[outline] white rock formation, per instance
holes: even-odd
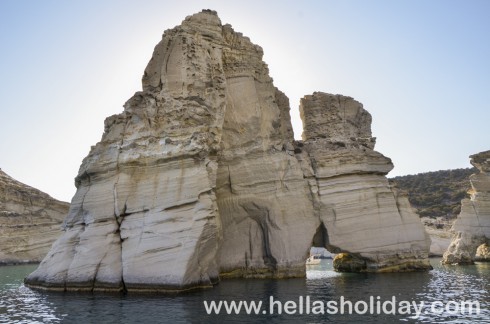
[[[166,31],[143,75],[143,89],[126,102],[124,113],[106,118],[103,137],[83,161],[76,179],[77,190],[64,225],[65,233],[55,244],[38,269],[26,279],[32,285],[40,285],[54,289],[83,290],[161,290],[211,285],[218,279],[219,271],[216,261],[220,229],[215,193],[217,164],[216,152],[220,149],[221,132],[226,104],[227,90],[223,66],[225,54],[224,47],[229,47],[224,37],[224,29],[215,13],[203,12],[187,18],[182,25]],[[230,35],[231,39],[242,37]]]
[[[360,103],[349,97],[316,92],[312,95],[304,97],[301,101],[300,110],[304,125],[303,139],[304,153],[300,154],[302,160],[312,167],[311,173],[305,175],[310,185],[316,213],[325,227],[323,240],[330,250],[336,252],[348,252],[364,259],[366,271],[393,271],[414,270],[431,268],[427,259],[430,240],[418,217],[412,209],[406,196],[390,186],[385,176],[393,167],[392,161],[374,150],[375,139],[371,135],[371,116]]]
[[[343,99],[340,112],[320,102],[318,121],[324,114],[336,121],[322,128],[325,139],[307,138],[306,142],[294,144],[287,97],[274,87],[260,47],[227,25],[222,25],[215,12],[206,10],[185,19],[181,25],[165,32],[162,40],[156,47],[143,76],[143,91],[137,93],[126,103],[124,113],[107,118],[103,137],[84,160],[76,179],[77,191],[64,224],[65,233],[55,244],[38,269],[25,280],[30,287],[66,290],[95,290],[164,291],[209,286],[225,277],[292,277],[305,275],[305,260],[312,244],[331,247],[358,255],[366,262],[366,271],[429,269],[427,240],[421,224],[409,207],[406,199],[393,192],[384,176],[392,167],[391,161],[373,150],[374,142],[370,133],[370,115],[349,98],[323,94],[328,97]],[[316,133],[319,127],[310,116],[314,112],[305,112],[305,127]]]
[[[470,181],[472,189],[469,191],[470,199],[463,199],[460,213],[457,218],[452,229],[455,234],[451,243],[443,258],[443,263],[450,264],[470,264],[474,262],[479,246],[484,245],[479,249],[478,260],[486,260],[487,256],[485,256],[486,247],[490,242],[490,151],[485,151],[470,156],[472,165],[478,169],[479,173],[470,176]]]
[[[61,224],[68,211],[69,204],[64,202],[59,201],[40,191],[17,181],[9,176],[0,169],[0,264],[22,263],[29,262],[40,262],[45,256],[53,243],[62,233],[61,228]]]

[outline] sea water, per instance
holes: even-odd
[[[154,296],[130,294],[124,295],[61,293],[52,293],[35,291],[23,286],[23,278],[35,269],[37,265],[0,266],[0,323],[213,323],[392,323],[396,322],[421,323],[490,323],[490,263],[484,263],[468,266],[445,266],[440,264],[440,259],[431,259],[434,270],[427,272],[409,273],[361,274],[335,273],[332,269],[332,260],[323,260],[319,265],[307,266],[307,278],[274,280],[264,279],[234,280],[223,280],[214,288],[173,295],[162,295]],[[263,303],[257,313],[248,314],[242,307],[238,314],[228,314],[222,303],[241,302]],[[390,304],[386,309],[389,313],[383,314],[382,303],[394,301],[414,302],[417,308],[423,303],[421,314],[415,314],[415,309],[411,309],[409,314],[396,310],[392,314]],[[477,301],[481,307],[479,313],[455,313],[455,307],[462,301]],[[219,314],[207,312],[206,306],[213,302],[217,305],[221,301],[222,305]],[[344,315],[327,305],[338,304],[344,300]],[[349,314],[349,302],[357,306],[358,313]],[[373,308],[363,313],[365,306]],[[437,307],[431,308],[434,301]],[[324,305],[322,314],[320,304]]]

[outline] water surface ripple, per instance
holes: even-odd
[[[390,323],[397,322],[420,323],[490,323],[490,263],[481,263],[470,266],[444,266],[439,263],[440,259],[431,259],[435,270],[425,273],[351,274],[342,274],[334,272],[331,268],[331,260],[323,260],[321,264],[316,266],[308,266],[307,279],[267,280],[224,280],[213,289],[201,290],[183,294],[168,296],[116,295],[60,293],[52,293],[33,291],[22,284],[24,277],[35,269],[35,265],[6,266],[0,267],[0,323],[199,323],[330,323]],[[269,310],[269,296],[284,303],[289,300],[299,303],[299,298],[309,296],[311,301],[319,300],[325,303],[331,300],[339,301],[342,296],[349,301],[369,301],[370,296],[378,297],[382,301],[391,299],[413,301],[425,303],[423,314],[417,319],[412,315],[403,314],[389,315],[366,314],[362,315],[335,314],[287,314],[247,315],[243,311],[237,315],[218,314],[207,315],[202,301],[236,300],[263,301],[263,309]],[[431,313],[429,303],[434,301],[449,302],[449,301],[475,300],[480,302],[481,310],[480,315],[451,315],[445,312],[441,314]]]

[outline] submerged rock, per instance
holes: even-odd
[[[77,190],[64,225],[65,232],[35,272],[26,279],[26,285],[33,287],[64,290],[95,290],[162,291],[211,286],[221,278],[234,277],[257,278],[305,277],[305,260],[312,245],[328,247],[331,251],[354,253],[364,260],[367,271],[380,271],[409,263],[418,269],[428,269],[428,237],[405,197],[391,188],[385,176],[393,167],[391,160],[373,150],[375,140],[371,136],[371,115],[351,98],[317,92],[302,99],[301,109],[305,130],[303,142],[295,142],[290,120],[288,98],[274,86],[266,65],[262,60],[263,50],[228,25],[222,25],[215,12],[206,10],[185,19],[181,25],[166,31],[157,46],[143,76],[143,89],[128,100],[123,113],[106,118],[104,136],[84,160],[76,180]]]
[[[0,264],[6,264],[32,262],[39,262],[45,257],[54,241],[62,234],[61,228],[61,224],[68,211],[69,203],[59,201],[40,191],[15,180],[0,169]]]
[[[450,264],[470,264],[474,262],[477,251],[482,244],[488,245],[490,242],[490,151],[486,151],[470,156],[470,163],[477,168],[479,172],[470,176],[470,181],[472,189],[469,191],[470,199],[463,199],[461,203],[461,211],[456,220],[452,229],[455,234],[448,249],[443,256],[443,263]],[[486,260],[484,247],[482,247],[479,254],[478,260]]]

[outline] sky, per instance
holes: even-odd
[[[223,24],[228,23],[264,49],[264,60],[268,65],[275,85],[289,96],[295,137],[301,139],[302,127],[298,108],[300,98],[315,91],[347,95],[361,102],[373,117],[373,136],[377,137],[376,150],[391,158],[396,166],[389,176],[401,175],[446,169],[470,167],[468,155],[490,149],[490,0],[409,0],[235,1],[186,1],[114,0],[54,1],[0,0],[0,168],[15,179],[46,192],[57,199],[70,201],[75,192],[74,180],[83,159],[102,136],[104,118],[122,112],[124,102],[140,89],[143,71],[164,31],[177,25],[187,16],[205,9],[217,10]]]

